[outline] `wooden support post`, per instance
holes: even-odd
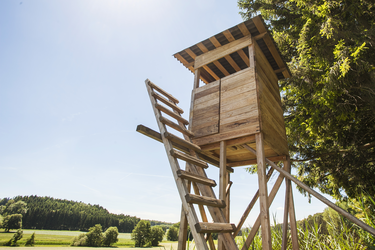
[[[258,189],[242,216],[238,224],[234,233],[233,234],[234,238],[238,234],[242,227],[249,214],[259,197],[259,191]],[[272,167],[268,172],[267,175],[267,181],[269,180],[272,175],[272,174],[274,170]],[[245,145],[245,146],[249,147],[246,145]]]
[[[292,187],[290,183],[289,188],[289,212],[291,231],[292,245],[292,249],[295,250],[299,250],[298,235],[297,230],[297,226],[295,214],[294,200],[293,198]],[[288,180],[289,182],[291,181],[289,180]],[[289,163],[290,165],[290,162]]]
[[[178,250],[186,250],[187,232],[188,232],[187,227],[188,229],[188,223],[187,218],[183,207],[182,205],[181,210],[180,225],[178,239]],[[191,188],[191,181],[185,181],[185,182],[187,185],[187,189],[190,194]],[[185,170],[188,171],[189,171],[189,164],[186,164]]]
[[[265,155],[264,151],[263,134],[259,132],[256,136],[256,153],[257,157],[258,175],[259,194],[260,208],[261,229],[262,231],[262,248],[265,250],[272,250],[271,234],[270,225],[269,211],[268,196],[267,186],[266,169]]]
[[[286,180],[285,183],[286,184],[285,195],[284,211],[283,226],[282,245],[281,250],[285,250],[287,249],[288,237],[288,217],[289,209],[290,201],[289,203],[290,197],[290,184],[291,186],[290,180]],[[287,160],[283,162],[284,166],[284,169],[290,173],[290,165],[289,156]]]
[[[225,200],[226,202],[226,190],[228,183],[228,173],[226,169],[226,165],[227,161],[226,156],[226,141],[221,141],[220,144],[220,167],[219,188],[219,199]],[[225,250],[225,248],[223,242],[223,238],[221,234],[219,234],[218,239],[218,250]],[[226,208],[223,209],[224,215],[228,223],[229,223],[227,215],[228,213],[228,203],[226,203]]]
[[[242,250],[246,250],[248,249],[256,234],[258,230],[261,225],[261,214],[260,214],[255,222],[252,227],[244,245],[242,249]],[[280,175],[279,175],[269,195],[268,200],[269,205],[271,205],[282,183],[284,179],[284,176]]]

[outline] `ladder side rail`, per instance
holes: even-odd
[[[146,82],[146,86],[150,99],[154,112],[161,134],[162,138],[168,158],[172,171],[179,193],[185,213],[188,218],[188,221],[190,225],[191,231],[195,240],[197,245],[202,246],[202,249],[207,250],[209,249],[206,243],[203,235],[198,233],[195,228],[195,223],[198,223],[198,218],[195,212],[193,205],[186,202],[185,196],[189,193],[185,184],[183,180],[177,176],[177,172],[180,168],[177,159],[170,155],[170,151],[173,149],[172,144],[169,140],[164,137],[166,130],[165,126],[161,123],[159,119],[161,115],[159,110],[155,106],[156,102],[155,98],[151,94],[151,90],[152,90],[150,85],[151,81],[147,79]]]
[[[213,218],[215,222],[226,223],[227,223],[225,216],[222,210],[216,207],[207,206],[212,218]],[[216,197],[212,187],[200,183],[196,183],[198,189],[203,196],[206,196],[211,197],[216,199]],[[231,233],[223,233],[223,238],[224,238],[223,242],[225,245],[227,249],[238,249],[238,248]],[[201,168],[189,163],[186,163],[190,165],[190,169],[192,173],[202,176],[208,179],[208,178],[205,171]],[[184,134],[184,139],[189,141],[190,143],[192,139],[188,136]],[[190,150],[191,155],[198,158],[196,152],[192,150]],[[194,92],[193,90],[192,97],[192,101],[194,98]],[[182,125],[180,121],[179,120],[179,125]],[[177,113],[179,112],[177,111],[173,111]],[[191,121],[191,116],[190,119]]]

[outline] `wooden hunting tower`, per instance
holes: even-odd
[[[261,17],[257,16],[179,52],[174,55],[184,66],[194,73],[194,79],[189,120],[182,118],[183,110],[177,106],[180,101],[147,79],[146,85],[160,133],[141,125],[136,130],[158,141],[163,142],[182,203],[181,218],[178,250],[186,250],[187,222],[194,237],[196,249],[201,250],[216,249],[211,233],[219,233],[218,250],[234,250],[239,248],[234,240],[257,200],[259,199],[260,213],[250,232],[242,249],[247,250],[258,230],[261,226],[262,248],[272,250],[270,225],[269,208],[284,179],[286,184],[282,244],[282,250],[287,249],[288,231],[290,227],[293,250],[299,249],[291,181],[292,181],[356,224],[375,235],[375,230],[340,208],[295,178],[290,173],[290,162],[278,81],[290,77],[290,73]],[[230,175],[234,167],[257,164],[258,183],[259,187],[237,225],[230,224]],[[215,180],[207,177],[205,169],[209,167],[208,163],[220,168],[219,185],[219,197],[217,198],[212,188],[217,185]],[[280,173],[271,191],[267,191],[267,182],[275,169]],[[167,131],[167,127],[182,133],[182,138]],[[185,169],[181,169],[179,161],[187,162]],[[209,222],[205,208],[209,211],[213,222]],[[283,161],[283,168],[278,167],[275,162]],[[197,215],[194,204],[198,206],[201,219]],[[272,167],[266,175],[266,163]],[[200,86],[202,80],[206,85]]]
[[[195,86],[193,93],[193,106],[190,114],[192,119],[190,129],[194,134],[193,141],[209,154],[220,155],[217,145],[220,141],[226,141],[229,145],[233,143],[255,141],[255,134],[262,132],[264,137],[264,146],[265,156],[280,160],[288,154],[288,148],[278,83],[279,79],[289,78],[290,74],[288,69],[281,57],[274,42],[261,18],[258,16],[209,38],[174,55],[183,65],[196,74],[196,78],[202,80],[206,85],[201,87]],[[232,146],[231,150],[227,150],[227,162],[229,166],[241,166],[255,163],[256,156],[248,153],[249,151],[240,146]]]

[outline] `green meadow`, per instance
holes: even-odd
[[[74,237],[86,232],[74,231],[69,231],[47,230],[41,230],[23,229],[23,238],[17,242],[20,246],[24,246],[26,242],[27,238],[29,238],[35,231],[35,246],[54,246],[59,247],[66,246],[70,246],[71,243]],[[119,241],[112,246],[119,247],[133,247],[135,242],[131,240],[131,233],[119,233],[118,240]],[[7,233],[0,229],[0,247],[11,238],[15,232],[15,230],[11,231]]]

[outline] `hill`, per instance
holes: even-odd
[[[120,232],[127,233],[131,233],[135,226],[141,219],[134,216],[119,214],[115,214],[108,212],[108,210],[99,205],[93,205],[69,200],[57,199],[50,197],[28,196],[18,196],[13,198],[16,202],[21,200],[27,203],[28,210],[23,219],[23,228],[28,229],[68,230],[74,230],[87,231],[88,229],[96,224],[101,224],[104,230],[105,229],[112,226],[116,226]],[[5,198],[0,201],[0,205],[5,205],[10,198]],[[151,221],[151,223],[156,225],[162,223],[157,221]],[[163,224],[171,224],[167,223],[163,222]]]

